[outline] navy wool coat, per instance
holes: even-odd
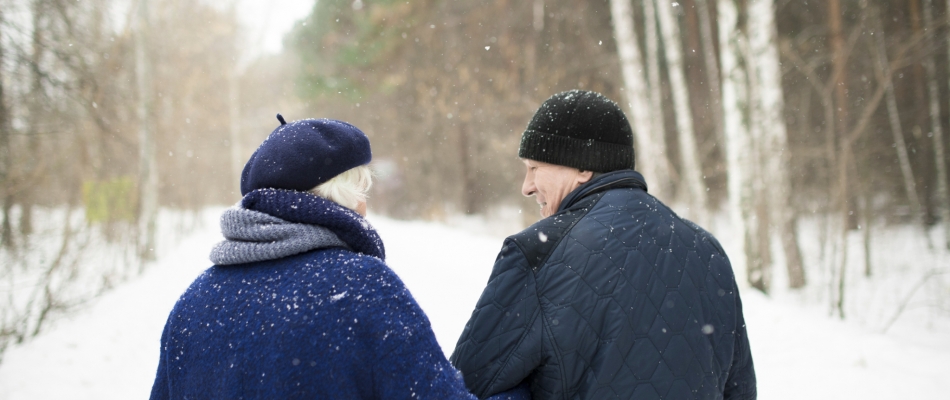
[[[450,359],[461,372],[471,392],[482,398],[524,382],[529,383],[533,399],[756,399],[756,382],[738,289],[728,258],[716,238],[696,225],[681,218],[648,193],[642,175],[629,169],[600,175],[575,190],[563,200],[557,213],[506,239],[494,265],[489,281]]]
[[[150,398],[154,399],[473,399],[457,371],[448,363],[432,332],[429,320],[396,274],[384,264],[382,244],[374,230],[353,212],[304,192],[258,190],[247,194],[240,206],[295,223],[313,224],[329,228],[346,245],[322,248],[281,258],[234,265],[215,265],[200,275],[180,298],[168,318],[161,340],[161,358]]]

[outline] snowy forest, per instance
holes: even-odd
[[[600,92],[622,105],[634,130],[637,170],[645,175],[650,193],[721,239],[745,288],[798,303],[829,319],[856,319],[869,330],[885,332],[907,313],[938,327],[950,320],[950,204],[946,127],[950,128],[950,0],[477,0],[318,0],[306,14],[280,16],[286,32],[281,52],[260,53],[239,14],[240,0],[0,0],[0,323],[0,353],[44,332],[51,323],[143,273],[199,224],[204,210],[229,206],[240,200],[239,173],[258,144],[278,125],[275,113],[293,119],[328,117],[352,122],[371,137],[376,178],[369,213],[399,220],[451,221],[460,217],[507,221],[511,234],[537,220],[536,204],[519,193],[524,170],[516,154],[521,134],[539,104],[554,93],[577,88]]]

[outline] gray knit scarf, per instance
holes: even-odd
[[[230,265],[278,259],[320,248],[335,247],[350,248],[330,230],[321,226],[293,223],[256,211],[245,209],[237,206],[227,209],[221,216],[221,230],[226,240],[216,245],[211,251],[210,260],[217,265]]]

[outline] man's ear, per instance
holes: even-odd
[[[579,184],[583,184],[590,181],[591,180],[593,176],[593,172],[592,171],[588,171],[580,170],[580,172],[577,176],[577,183]]]

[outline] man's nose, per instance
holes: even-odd
[[[534,184],[533,179],[526,175],[523,184],[522,189],[522,193],[525,197],[529,197],[535,194],[537,190]]]

